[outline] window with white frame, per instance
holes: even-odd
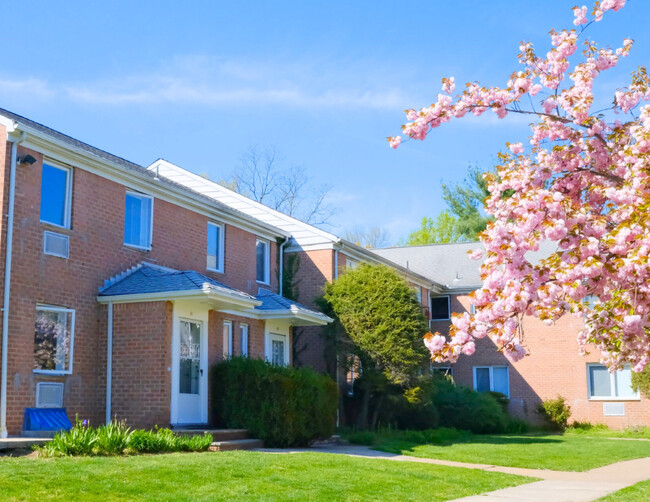
[[[75,310],[54,306],[38,305],[36,308],[34,346],[34,360],[33,371],[39,373],[62,374],[72,374]]]
[[[632,377],[630,365],[625,365],[623,369],[611,374],[606,366],[599,364],[587,364],[588,382],[589,399],[639,399],[639,394],[632,389],[631,377]]]
[[[144,249],[151,249],[152,237],[152,228],[153,198],[150,196],[133,192],[127,192],[125,202],[125,213],[124,244]]]
[[[509,397],[509,372],[507,366],[476,366],[473,368],[474,378],[474,389],[480,392],[489,392],[487,391],[499,392]]]
[[[72,193],[72,170],[69,168],[43,164],[42,172],[41,189],[40,221],[66,228],[70,228],[71,199]]]
[[[207,269],[218,272],[223,272],[224,268],[224,227],[220,224],[209,222],[207,226]]]
[[[256,239],[256,281],[265,284],[270,284],[270,242],[262,239]]]
[[[420,304],[422,303],[422,291],[420,286],[413,286],[413,289],[416,295],[416,297],[419,305]]]
[[[358,262],[357,262],[346,257],[345,263],[346,269],[354,269],[358,266]]]
[[[223,356],[225,359],[229,358],[233,356],[233,326],[231,321],[224,321],[223,328]]]
[[[446,296],[431,297],[431,320],[450,320],[450,298],[447,294]]]
[[[243,323],[239,325],[240,333],[240,338],[241,356],[248,356],[249,352],[249,328],[248,324],[243,324]]]
[[[432,363],[431,368],[431,373],[433,376],[442,377],[453,376],[453,370],[451,366],[434,366]]]
[[[267,360],[275,365],[282,366],[287,366],[289,363],[289,356],[288,337],[282,334],[270,333],[268,339]]]

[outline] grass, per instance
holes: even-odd
[[[403,435],[393,433],[386,435],[379,434],[375,438],[373,448],[383,451],[425,458],[432,458],[465,462],[517,467],[570,471],[583,471],[625,460],[650,456],[650,441],[624,441],[601,438],[589,438],[577,434],[557,435],[473,435],[468,433],[447,441],[425,444]]]
[[[601,424],[575,423],[566,429],[565,435],[574,435],[594,437],[626,438],[635,439],[650,439],[650,427],[644,427],[640,426],[627,428],[622,430],[616,430],[608,428],[606,425]]]
[[[600,499],[599,502],[647,502],[650,498],[650,480],[647,480],[618,491]]]
[[[266,500],[345,500],[349,501],[374,500],[448,500],[531,482],[535,479],[498,473],[433,465],[358,458],[317,453],[277,454],[254,452],[223,452],[150,455],[126,457],[89,457],[41,459],[20,458],[16,459],[0,458],[0,491],[3,501],[22,500],[110,501],[115,500],[237,500],[241,499]]]

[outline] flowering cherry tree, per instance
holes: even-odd
[[[461,353],[471,355],[475,350],[475,340],[489,336],[509,360],[515,362],[526,356],[524,316],[535,316],[550,325],[566,313],[584,317],[584,328],[578,335],[578,345],[583,354],[592,343],[601,352],[601,360],[613,370],[629,362],[638,373],[650,362],[650,106],[643,103],[650,99],[650,80],[643,66],[633,73],[629,85],[616,91],[610,109],[594,111],[594,80],[629,54],[634,41],[626,39],[618,49],[600,48],[592,41],[584,41],[582,57],[577,52],[579,39],[588,25],[601,20],[607,11],[619,11],[626,0],[602,0],[589,13],[586,6],[574,9],[574,30],[551,31],[551,47],[544,57],[537,54],[531,43],[521,43],[518,59],[523,69],[512,74],[505,88],[468,83],[462,93],[453,96],[455,85],[454,78],[443,79],[442,92],[430,107],[407,111],[408,122],[402,127],[405,137],[423,140],[434,128],[470,113],[478,116],[492,110],[500,119],[514,113],[532,116],[530,147],[525,149],[521,143],[506,144],[510,152],[502,153],[496,175],[486,175],[490,192],[485,209],[495,219],[481,236],[486,252],[474,251],[472,258],[484,259],[481,269],[483,286],[473,294],[476,314],[454,314],[449,336],[426,334],[425,343],[435,361],[455,361]],[[533,261],[529,253],[553,243],[555,251],[542,260]],[[393,149],[400,145],[401,136],[387,138]]]

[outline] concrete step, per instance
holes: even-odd
[[[22,437],[20,438],[8,438],[0,439],[0,451],[15,450],[30,449],[34,446],[41,445],[51,440],[48,438],[26,438]]]
[[[239,440],[248,438],[248,432],[244,429],[174,429],[174,432],[179,435],[188,436],[202,435],[208,433],[212,435],[214,441],[218,442],[222,441]]]
[[[213,442],[209,449],[209,450],[214,452],[219,451],[244,450],[249,450],[263,447],[263,441],[258,439],[236,439],[238,440],[219,441]]]

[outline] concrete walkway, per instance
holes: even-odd
[[[421,458],[376,451],[364,446],[325,444],[309,448],[291,449],[258,449],[257,451],[287,454],[305,452],[315,452],[347,455],[356,457],[375,458],[468,468],[539,478],[541,481],[458,499],[463,502],[516,501],[573,502],[591,501],[650,478],[650,457],[625,461],[583,472],[554,471],[550,470],[521,468],[468,463],[434,459]]]

